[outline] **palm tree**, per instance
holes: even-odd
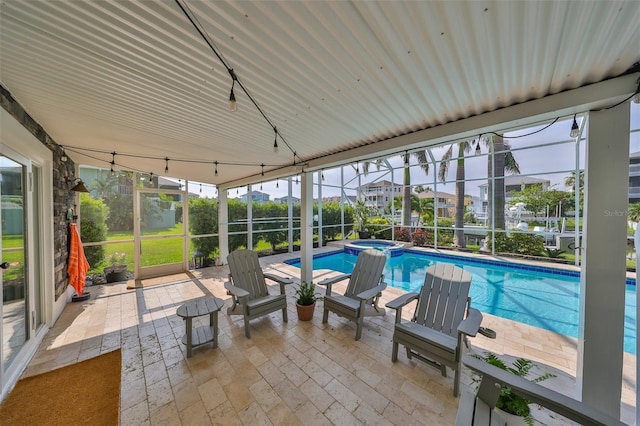
[[[465,193],[465,171],[464,154],[471,151],[471,144],[468,140],[458,143],[458,153],[456,171],[456,203],[455,222],[454,245],[463,248],[467,247],[464,235]],[[454,144],[451,144],[443,156],[440,164],[438,176],[441,182],[445,182],[449,167],[449,163],[452,157]]]
[[[422,170],[428,175],[429,167],[426,150],[422,150],[403,155],[404,163],[403,195],[403,201],[402,210],[403,212],[401,226],[409,226],[411,221],[411,190],[409,158],[412,156],[417,160]],[[371,164],[370,162],[363,162],[363,173],[367,175]],[[374,161],[378,169],[382,163],[382,158]]]
[[[568,177],[566,177],[564,182],[565,186],[570,187],[571,187],[574,192],[576,188],[576,172],[572,171]],[[581,189],[585,188],[584,187],[584,170],[580,170],[579,173],[579,184],[578,188]]]
[[[488,184],[488,211],[489,217],[494,217],[493,229],[505,229],[505,214],[504,210],[505,204],[505,190],[504,181],[505,171],[511,174],[520,174],[519,166],[512,153],[510,145],[508,141],[504,141],[503,137],[494,133],[490,139],[493,143],[493,165],[491,160],[492,156],[488,155],[488,176],[494,178],[494,185]],[[495,212],[492,212],[493,205],[495,205]],[[493,198],[495,203],[490,202]]]

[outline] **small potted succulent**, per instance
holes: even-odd
[[[313,317],[316,301],[321,298],[319,296],[315,291],[315,284],[312,282],[301,281],[303,282],[296,288],[295,293],[297,297],[296,305],[299,321],[310,321]]]
[[[506,387],[501,389],[500,394],[495,408],[502,411],[501,416],[506,420],[508,425],[515,424],[525,424],[529,426],[534,426],[535,420],[531,413],[530,407],[531,401],[521,396],[514,393]],[[532,368],[536,366],[532,361],[524,358],[515,359],[509,366],[496,355],[490,352],[485,352],[482,354],[472,354],[471,356],[484,361],[503,370],[507,371],[520,377],[526,378]],[[534,384],[556,376],[551,373],[546,373],[531,380]],[[475,376],[472,381],[479,384],[481,378]],[[515,418],[510,422],[508,418]]]

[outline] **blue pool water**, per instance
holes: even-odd
[[[418,291],[422,285],[427,268],[437,262],[450,263],[463,268],[472,274],[472,285],[471,289],[472,305],[480,311],[574,337],[578,336],[579,291],[580,285],[578,272],[536,266],[516,265],[489,260],[471,259],[449,255],[405,250],[402,256],[388,257],[384,272],[387,285],[408,291]],[[632,354],[636,354],[636,338],[635,321],[636,311],[635,282],[627,279],[626,292],[624,351]],[[353,269],[358,256],[342,251],[314,256],[314,269],[329,269],[349,274]],[[295,259],[286,263],[299,267],[301,260]]]

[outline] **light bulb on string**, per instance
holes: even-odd
[[[68,159],[68,158],[66,154],[65,149],[64,147],[61,147],[62,151],[61,160],[62,162],[66,162]]]
[[[214,163],[215,167],[214,174],[216,176],[218,176],[218,161],[215,161]]]
[[[475,155],[479,155],[481,154],[480,139],[481,141],[480,136],[477,141],[475,151]]]
[[[274,153],[278,153],[279,149],[277,141],[278,132],[276,127],[274,127],[274,133],[275,133],[273,149]]]
[[[276,182],[276,188],[279,188],[279,179],[277,179]]]
[[[202,192],[202,184],[200,184],[200,186],[199,191],[201,195]]]
[[[323,172],[323,168],[321,171],[321,179],[324,183],[325,178]]]
[[[229,68],[228,71],[232,78],[232,85],[229,98],[229,106],[231,111],[234,112],[237,110],[237,105],[235,96],[234,91],[235,81],[237,80],[237,76],[235,74],[234,70],[231,68]]]
[[[112,155],[112,159],[110,163],[110,170],[111,176],[114,176],[115,174],[114,168],[115,164],[115,157],[116,153],[115,151],[111,153]]]
[[[578,137],[579,133],[579,127],[576,120],[576,115],[574,115],[573,122],[570,133],[570,137],[573,138],[574,138]]]
[[[168,166],[169,158],[167,157],[165,157],[165,173],[168,173],[169,169]]]

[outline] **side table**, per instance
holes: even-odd
[[[193,347],[212,342],[215,349],[218,345],[218,313],[224,304],[224,300],[214,297],[202,297],[187,302],[177,308],[176,314],[184,319],[186,323],[186,333],[182,339],[182,343],[186,345],[187,349],[187,357],[191,357]],[[210,315],[209,326],[203,326],[193,329],[192,324],[193,318],[205,315]]]

